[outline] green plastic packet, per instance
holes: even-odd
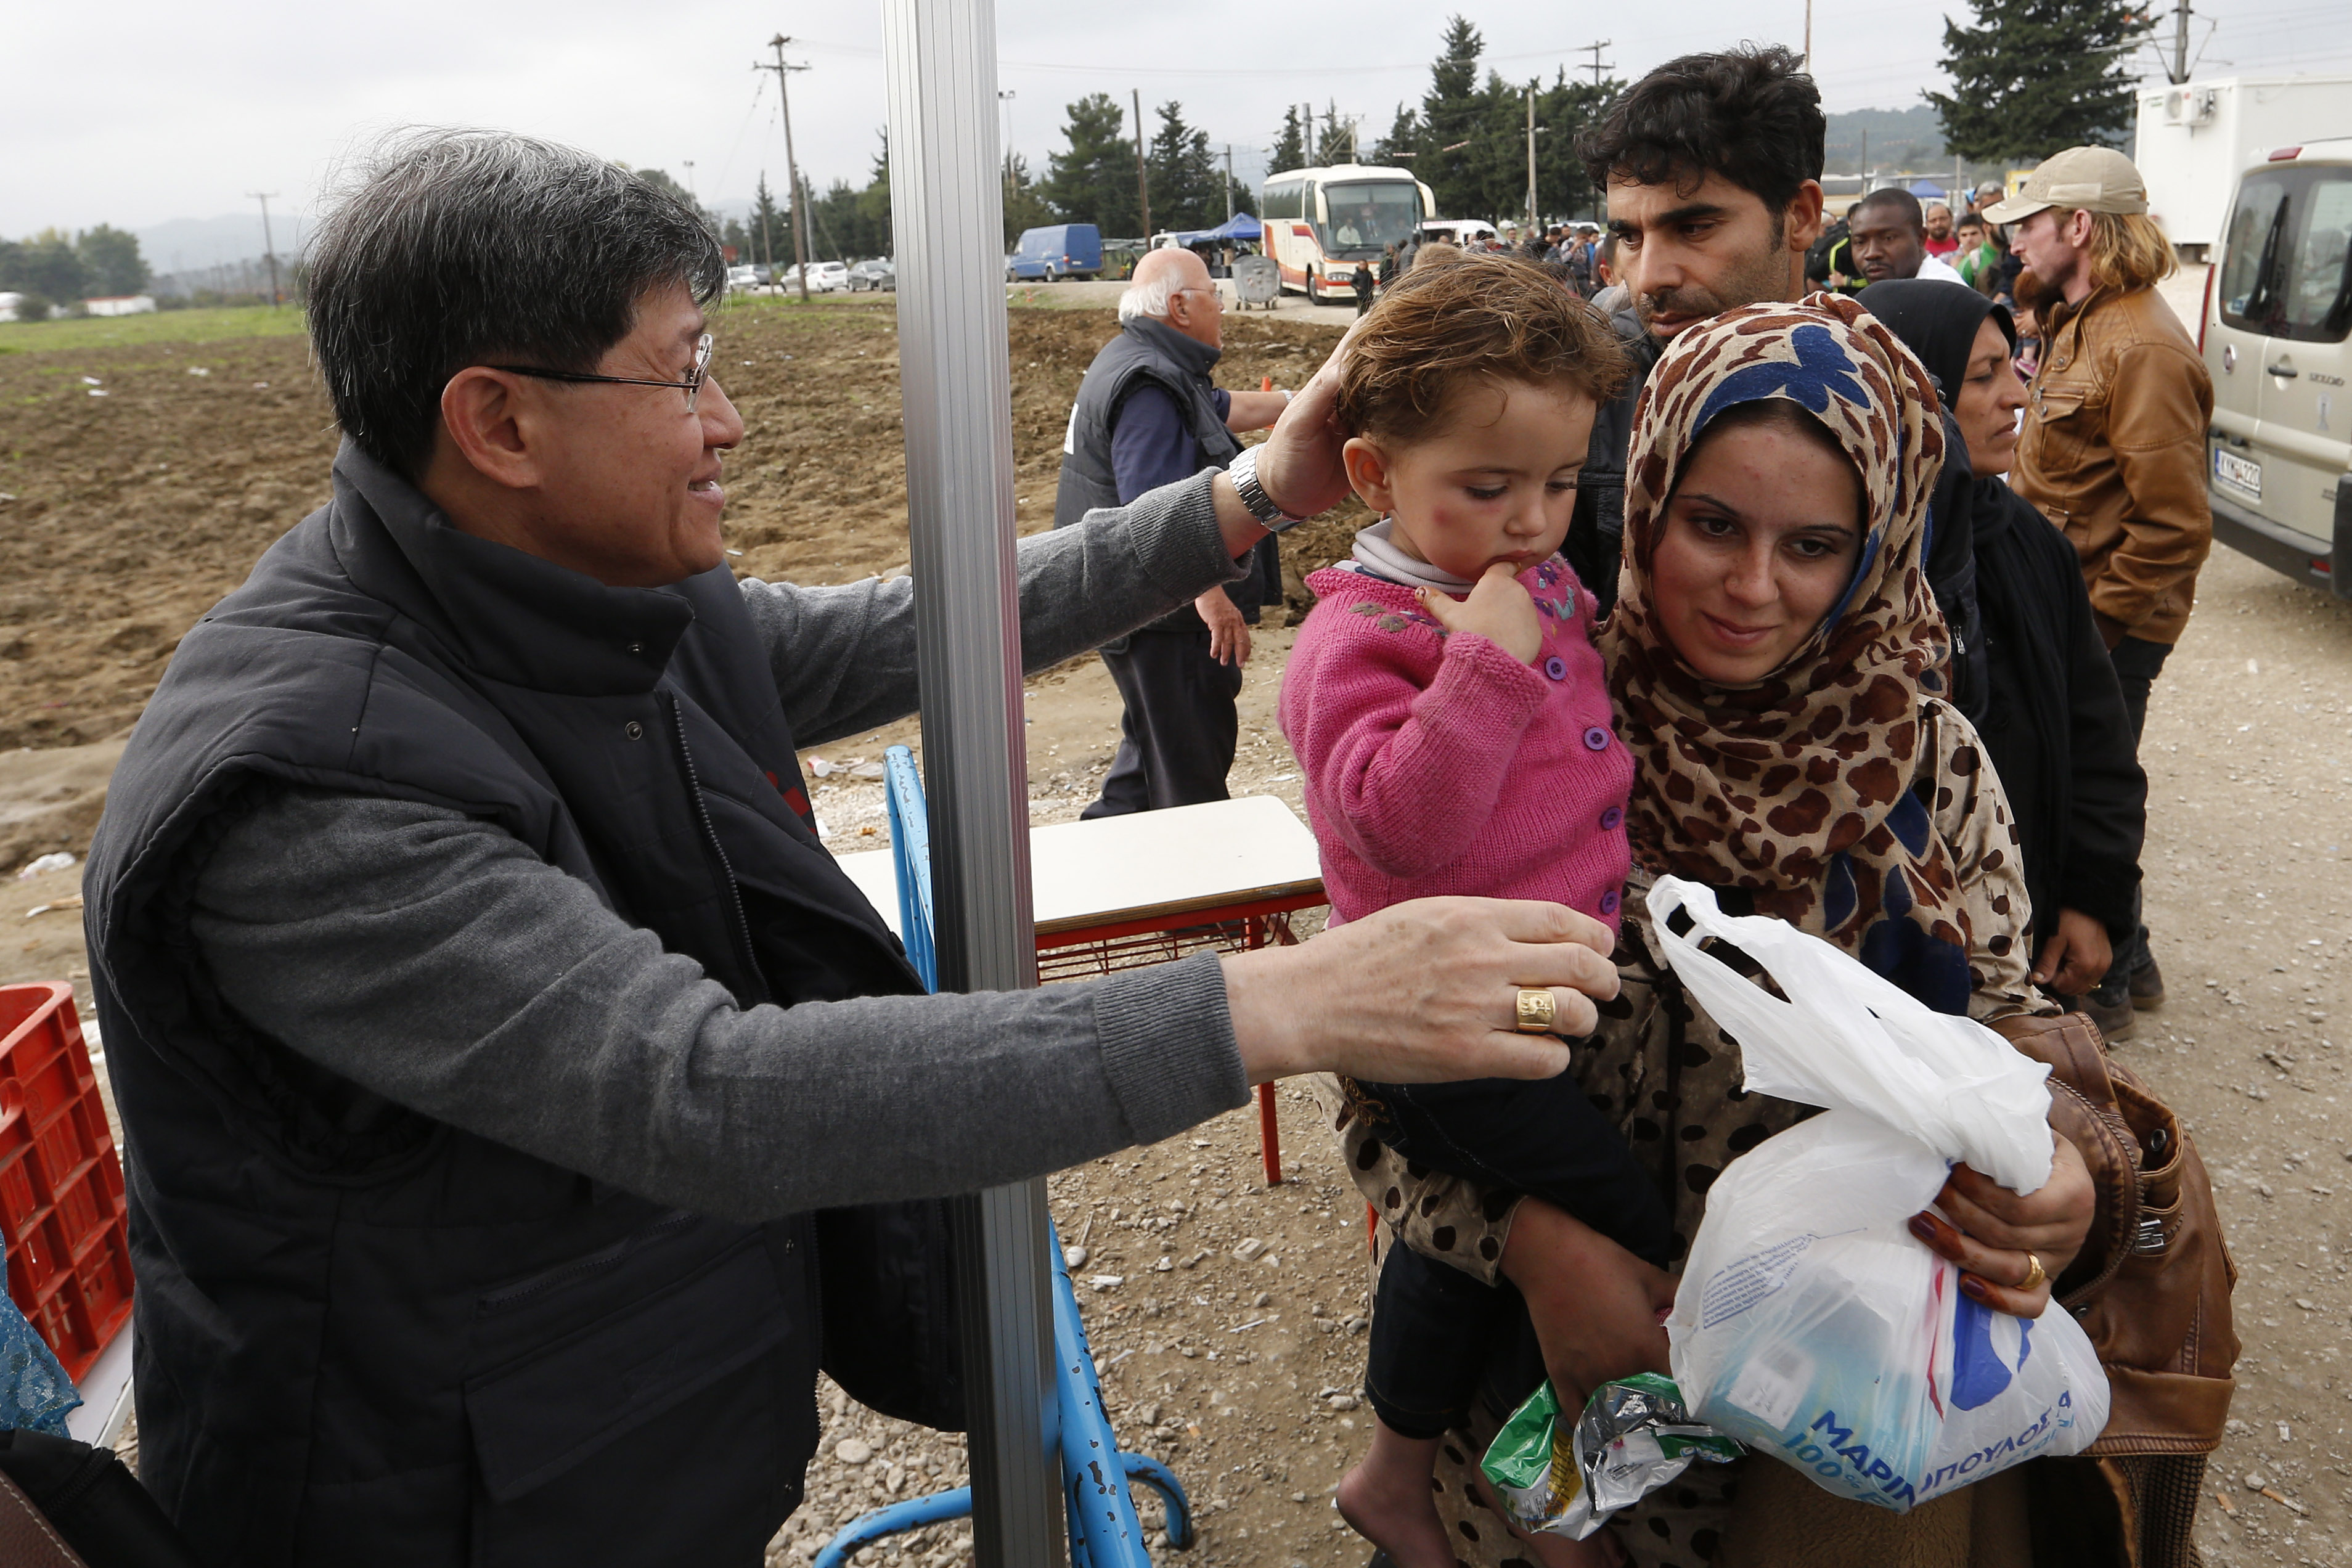
[[[1673,1380],[1657,1374],[1643,1373],[1601,1385],[1573,1425],[1562,1422],[1557,1394],[1548,1379],[1509,1416],[1481,1460],[1481,1469],[1501,1492],[1513,1520],[1530,1531],[1585,1539],[1616,1511],[1676,1478],[1694,1461],[1729,1462],[1744,1451],[1736,1441],[1692,1419]]]

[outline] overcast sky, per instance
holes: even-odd
[[[751,5],[737,0],[410,0],[338,5],[250,0],[227,7],[117,0],[100,14],[53,5],[12,9],[0,58],[0,237],[109,222],[125,227],[251,210],[250,191],[278,192],[273,210],[309,208],[338,159],[389,126],[461,122],[524,130],[688,178],[707,203],[748,197],[762,167],[780,186],[784,156],[774,89],[749,68],[776,30],[794,35],[792,100],[798,152],[813,180],[864,179],[884,110],[878,8],[869,0]],[[1254,180],[1286,100],[1330,100],[1382,131],[1400,100],[1419,98],[1447,15],[1458,8],[1484,32],[1489,65],[1519,79],[1590,62],[1579,47],[1604,37],[1616,74],[1630,79],[1675,53],[1751,39],[1801,43],[1805,0],[1711,0],[1577,8],[1488,0],[1350,0],[1342,7],[1209,0],[1189,6],[1045,4],[999,4],[1001,87],[1011,90],[1012,142],[1041,172],[1069,100],[1095,89],[1182,100],[1189,119],[1235,147],[1236,174]],[[1944,0],[1815,0],[1815,53],[1831,110],[1912,105],[1937,76]],[[2352,69],[2352,26],[2342,0],[2197,0],[2196,39],[2219,21],[2200,75]]]

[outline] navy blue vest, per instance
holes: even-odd
[[[335,500],[294,528],[181,644],[115,774],[87,878],[92,980],[128,1142],[142,1476],[206,1561],[226,1565],[756,1562],[796,1500],[816,1430],[812,1393],[822,1346],[813,1217],[743,1226],[671,1210],[384,1100],[257,1034],[221,1004],[188,940],[186,906],[196,868],[240,795],[274,779],[454,807],[495,823],[752,1005],[920,989],[894,940],[813,835],[769,661],[724,567],[664,589],[616,589],[453,529],[415,490],[348,445],[337,459]]]

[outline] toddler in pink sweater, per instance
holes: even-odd
[[[1591,637],[1595,603],[1558,552],[1568,531],[1595,412],[1626,374],[1626,356],[1601,317],[1538,268],[1507,259],[1465,258],[1410,272],[1371,311],[1346,365],[1338,408],[1352,488],[1382,519],[1358,535],[1350,560],[1307,578],[1318,601],[1301,629],[1283,679],[1280,723],[1305,772],[1305,796],[1336,924],[1411,898],[1446,894],[1556,900],[1616,928],[1630,855],[1622,820],[1634,763],[1612,730],[1612,700]],[[1397,1246],[1381,1270],[1365,1384],[1377,1421],[1370,1454],[1342,1482],[1337,1501],[1349,1521],[1402,1568],[1450,1568],[1455,1558],[1431,1499],[1430,1475],[1442,1433],[1463,1424],[1498,1347],[1523,1330],[1516,1298]],[[1662,1263],[1671,1248],[1668,1213],[1654,1179],[1570,1077],[1446,1085],[1350,1084],[1350,1102],[1401,1152],[1430,1166],[1558,1204],[1619,1245]],[[1601,1562],[1599,1545],[1551,1539],[1539,1553],[1555,1563]]]

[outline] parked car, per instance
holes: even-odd
[[[895,264],[887,258],[875,258],[858,262],[846,270],[847,288],[851,291],[896,291]]]
[[[1100,273],[1103,267],[1103,244],[1097,228],[1092,224],[1069,224],[1024,230],[1007,261],[1007,281],[1033,280],[1057,281],[1070,278],[1092,279]]]
[[[2197,337],[2214,385],[2215,407],[2209,436],[2209,489],[2216,539],[2303,582],[2352,597],[2352,137],[2278,148],[2241,171],[2206,284]]]
[[[847,267],[840,261],[814,261],[806,264],[808,290],[813,293],[839,291],[847,289]],[[798,268],[787,267],[778,273],[778,285],[785,289],[797,292],[799,286]]]
[[[747,290],[756,287],[761,280],[759,275],[761,269],[751,265],[738,265],[727,268],[726,287],[730,291]]]

